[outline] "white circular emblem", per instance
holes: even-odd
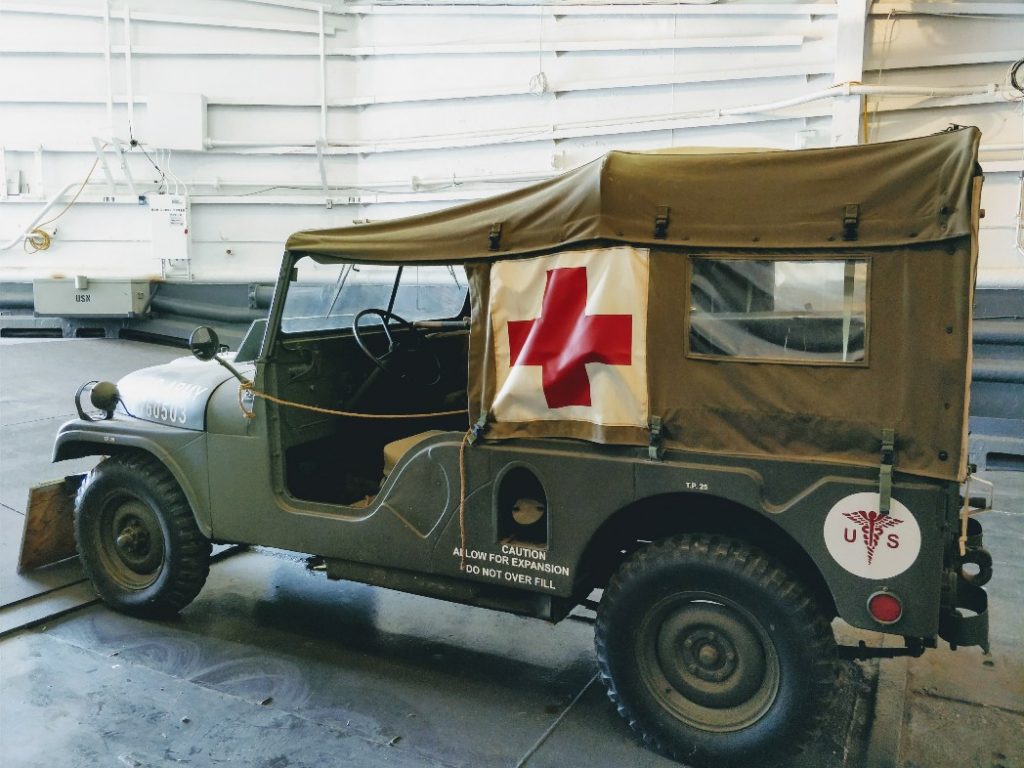
[[[879,514],[879,493],[863,492],[843,497],[829,511],[824,524],[824,539],[829,552],[841,567],[858,576],[870,579],[886,579],[902,573],[914,563],[920,551],[921,537],[919,526],[907,507],[893,497],[888,515]]]

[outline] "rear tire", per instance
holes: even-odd
[[[173,615],[190,603],[200,591],[208,575],[211,545],[198,529],[191,509],[179,485],[164,465],[149,454],[133,453],[107,458],[93,469],[78,491],[75,507],[75,535],[82,566],[100,597],[115,610],[138,616],[161,617]]]
[[[813,596],[783,566],[757,548],[729,538],[696,534],[676,537],[647,546],[630,557],[615,573],[599,606],[595,642],[601,675],[619,712],[647,745],[691,765],[770,765],[798,751],[817,731],[837,682],[836,646],[829,624]]]

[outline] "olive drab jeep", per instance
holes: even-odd
[[[579,605],[595,607],[597,659],[610,698],[646,744],[695,765],[741,765],[781,760],[814,734],[834,690],[839,658],[920,653],[938,643],[988,646],[985,583],[992,573],[970,494],[966,437],[980,188],[977,129],[963,128],[913,140],[853,147],[748,153],[615,152],[563,175],[497,197],[407,219],[295,234],[288,240],[269,319],[254,328],[238,353],[226,353],[210,328],[195,332],[190,357],[99,385],[55,440],[54,461],[89,455],[106,457],[82,480],[74,502],[74,529],[82,562],[99,595],[114,609],[145,616],[179,612],[197,595],[207,575],[212,541],[257,544],[303,553],[330,579],[358,581],[558,622]],[[830,624],[837,617],[856,627],[903,637],[904,649],[838,648]]]

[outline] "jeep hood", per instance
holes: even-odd
[[[131,416],[143,420],[199,431],[205,428],[206,404],[215,389],[233,377],[224,367],[213,361],[200,361],[191,357],[182,357],[165,364],[146,368],[130,373],[117,382],[122,408]],[[254,371],[254,365],[240,365],[242,375],[251,376]],[[233,357],[230,353],[225,358]]]

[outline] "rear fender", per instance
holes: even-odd
[[[213,531],[208,474],[206,434],[145,421],[116,418],[111,420],[91,422],[79,420],[70,421],[60,427],[55,441],[52,460],[55,462],[92,455],[109,456],[134,450],[149,452],[164,464],[181,487],[192,510],[200,531],[209,538],[213,538]]]

